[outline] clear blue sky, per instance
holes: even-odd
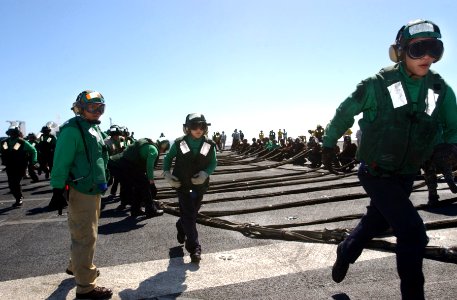
[[[432,20],[440,26],[445,47],[444,58],[431,68],[440,73],[450,85],[457,89],[457,0],[434,1],[348,0],[313,1],[297,0],[110,0],[70,1],[58,0],[0,0],[0,10],[1,98],[0,121],[5,132],[8,126],[7,120],[26,120],[27,132],[38,132],[47,121],[62,123],[73,116],[70,107],[79,92],[85,89],[99,90],[105,97],[107,110],[102,118],[101,129],[107,129],[110,122],[128,127],[138,137],[158,138],[162,131],[169,138],[180,137],[185,116],[192,112],[202,112],[211,123],[210,132],[223,130],[230,135],[235,128],[243,130],[249,140],[262,131],[286,129],[291,137],[306,134],[318,124],[326,125],[333,115],[336,108],[355,88],[356,84],[391,63],[388,57],[388,49],[400,27],[411,20],[419,18]]]

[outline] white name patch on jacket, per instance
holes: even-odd
[[[201,148],[200,153],[205,156],[207,155],[211,147],[212,146],[208,143],[204,142]]]
[[[98,142],[103,141],[103,138],[102,137],[97,130],[92,127],[88,130],[89,133],[95,137],[96,137],[97,141]]]
[[[388,89],[389,93],[391,97],[394,108],[397,108],[403,106],[407,104],[407,99],[400,81],[389,86]]]
[[[428,89],[427,97],[426,102],[427,102],[426,113],[431,116],[436,106],[436,103],[439,96],[439,94],[436,94],[432,89]]]
[[[190,150],[190,149],[186,142],[184,140],[180,142],[180,148],[183,154],[185,154],[189,152]]]

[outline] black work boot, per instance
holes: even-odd
[[[164,211],[157,206],[159,205],[155,205],[154,201],[150,201],[152,202],[146,204],[145,207],[145,212],[146,218],[152,218],[154,217],[163,215]]]
[[[76,293],[76,299],[109,299],[111,298],[113,293],[112,290],[104,287],[96,286],[91,292],[85,293]]]
[[[144,216],[145,214],[145,212],[140,209],[138,210],[131,210],[130,216],[131,215],[133,217]]]
[[[145,212],[146,219],[147,218],[152,218],[158,216],[162,216],[164,212],[165,211],[161,210],[152,209]]]
[[[16,199],[16,201],[13,205],[13,207],[19,207],[23,205],[23,200],[22,202],[23,197]]]
[[[342,254],[342,243],[340,243],[337,248],[337,257],[332,269],[332,279],[337,283],[343,281],[347,273],[349,266],[349,262],[347,262],[344,258]]]
[[[126,205],[121,203],[122,204],[120,204],[116,207],[116,211],[120,212],[125,210],[126,209]]]
[[[191,261],[192,263],[196,263],[198,264],[201,260],[201,249],[202,248],[198,247],[190,254]]]

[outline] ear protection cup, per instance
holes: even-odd
[[[397,33],[394,44],[390,45],[389,50],[389,57],[394,63],[398,63],[400,60],[401,55],[400,51],[401,43],[403,32],[406,26],[402,26],[398,32]]]
[[[394,44],[392,44],[389,48],[389,58],[395,63],[399,62],[400,60],[400,56],[398,52],[399,52],[397,46]]]
[[[82,114],[83,110],[81,104],[82,99],[88,92],[92,92],[90,90],[86,90],[78,94],[78,95],[75,102],[73,104],[71,108],[72,111],[77,115],[78,115]]]
[[[71,108],[71,109],[74,113],[78,115],[82,113],[82,109],[80,103],[78,102],[74,102]]]

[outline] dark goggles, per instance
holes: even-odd
[[[439,59],[442,55],[444,51],[444,47],[442,41],[437,39],[428,39],[410,43],[407,47],[407,54],[410,58],[415,59],[419,59],[427,55],[436,59]]]
[[[92,114],[98,113],[102,114],[104,113],[105,105],[104,103],[90,103],[85,105],[84,110],[85,110],[90,113],[94,113]]]
[[[203,131],[205,131],[209,128],[208,127],[206,123],[202,123],[198,122],[200,123],[191,123],[189,127],[191,130],[195,130],[200,129]]]

